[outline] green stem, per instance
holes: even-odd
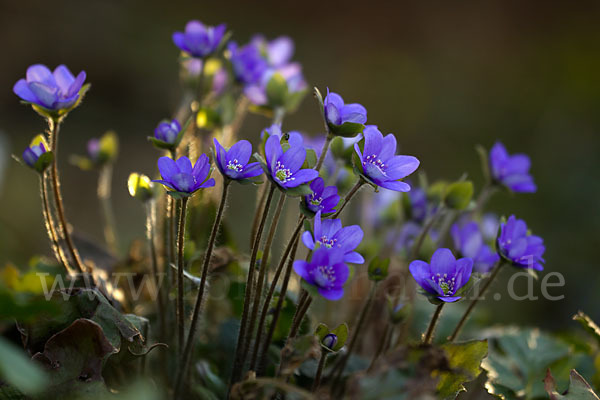
[[[289,257],[278,300],[272,319],[269,330],[264,342],[262,349],[262,353],[259,365],[255,365],[261,337],[260,330],[257,334],[255,346],[255,352],[253,355],[253,360],[251,364],[252,368],[256,370],[258,375],[262,375],[266,364],[268,352],[273,337],[286,295],[296,252],[299,244],[299,235],[295,233],[295,238],[293,247]],[[271,299],[267,298],[264,303],[269,305]]]
[[[176,380],[175,391],[175,399],[179,399],[181,392],[181,388],[183,379],[186,375],[193,350],[194,341],[197,331],[198,322],[200,315],[202,303],[206,286],[210,263],[216,240],[223,216],[227,201],[229,185],[231,181],[225,180],[223,184],[222,196],[212,228],[203,261],[201,271],[201,279],[190,326],[182,358],[179,367]]]
[[[428,345],[432,343],[434,333],[442,311],[443,307],[446,304],[442,302],[442,303],[437,306],[435,310],[429,325],[426,332],[423,337],[423,344]]]
[[[156,292],[159,321],[160,340],[164,342],[166,335],[165,310],[164,298],[161,291],[161,284],[158,266],[158,258],[156,249],[154,227],[156,218],[155,215],[154,204],[152,200],[145,203],[146,209],[146,233],[151,259],[151,265],[154,283]]]
[[[321,355],[316,374],[313,384],[312,388],[312,392],[316,392],[320,385],[321,378],[322,374],[326,361],[327,355],[328,355],[327,351],[321,349]]]
[[[68,272],[72,272],[69,269],[69,265],[63,253],[58,241],[58,237],[55,229],[54,222],[51,215],[49,203],[47,195],[46,177],[46,173],[40,174],[40,190],[42,199],[42,203],[43,207],[42,209],[46,228],[51,244],[52,249],[57,260],[64,265]]]
[[[257,334],[252,355],[251,368],[255,365],[257,359],[260,343],[261,336],[263,331],[268,310],[272,298],[278,281],[285,265],[287,259],[301,230],[305,217],[301,216],[299,221],[287,244],[281,257],[273,279],[266,297],[263,303],[262,311],[259,318],[259,322],[257,330]]]
[[[183,197],[180,202],[180,212],[178,238],[178,250],[177,287],[177,316],[178,348],[179,356],[182,356],[184,341],[184,262],[185,222],[188,197]]]
[[[415,260],[419,255],[422,246],[427,235],[440,216],[443,212],[444,207],[441,203],[435,212],[430,218],[426,224],[421,231],[417,239],[416,239],[409,258],[411,260]]]
[[[268,260],[271,247],[283,207],[287,196],[283,193],[281,193],[271,224],[266,243],[264,247],[260,263],[259,275],[257,281],[257,287],[253,297],[253,302],[251,314],[247,330],[250,338],[254,330],[255,323],[260,305],[260,301],[262,297],[263,288],[267,274]]]
[[[333,136],[329,134],[328,134],[322,150],[315,168],[318,171],[320,171],[325,159],[331,142],[333,138]]]
[[[385,328],[377,349],[375,353],[367,370],[367,373],[371,371],[375,365],[376,361],[383,352],[389,342],[391,335],[393,331],[393,324],[388,321]]]
[[[269,190],[265,185],[261,185],[258,189],[257,194],[257,198],[254,216],[251,229],[250,242],[250,248],[252,249],[260,221],[261,221],[263,214],[264,207],[264,203],[268,194]]]
[[[249,344],[249,332],[246,332],[246,327],[248,320],[250,305],[254,282],[254,277],[255,265],[259,245],[268,212],[275,188],[274,184],[271,184],[268,191],[258,229],[252,245],[251,255],[246,285],[240,329],[234,359],[234,363],[230,383],[230,388],[240,380],[246,359],[246,355]]]
[[[111,164],[107,164],[101,168],[99,176],[97,194],[101,204],[105,222],[104,233],[105,239],[108,246],[114,254],[118,254],[118,241],[116,231],[116,226],[114,212],[111,202],[111,194],[112,172],[113,168]]]
[[[358,191],[366,182],[361,178],[359,178],[359,179],[352,189],[348,192],[344,198],[343,202],[336,212],[330,217],[333,219],[338,217],[338,216],[343,210],[353,197]]]
[[[491,183],[487,183],[482,189],[476,201],[476,204],[473,210],[471,210],[469,214],[472,216],[476,216],[480,213],[487,202],[496,191],[497,190],[497,186]]]
[[[492,273],[482,288],[477,297],[470,304],[460,320],[457,325],[455,329],[451,335],[448,339],[452,343],[458,336],[460,332],[468,317],[480,299],[489,287],[493,281],[499,273],[504,264],[501,259],[496,265]]]
[[[376,292],[377,282],[374,282],[371,287],[369,294],[359,314],[355,329],[351,336],[350,342],[348,346],[347,353],[342,357],[340,362],[336,365],[331,373],[332,377],[335,374],[334,382],[332,388],[336,386],[342,375],[349,359],[352,353],[360,335],[360,333],[365,322]]]
[[[312,297],[308,293],[306,290],[302,289],[301,296],[296,309],[292,322],[291,328],[285,343],[288,344],[296,337],[299,330],[301,326],[303,319],[307,312],[312,301]],[[282,357],[280,364],[277,370],[277,375],[275,376],[280,376],[284,368],[287,363],[287,358]]]
[[[65,215],[61,192],[57,165],[58,151],[58,138],[60,125],[59,121],[49,118],[48,121],[50,133],[51,149],[54,156],[51,165],[50,175],[52,182],[54,196],[54,200],[58,219],[65,242],[75,268],[76,272],[80,273],[84,273],[84,268],[78,253],[74,245],[68,228],[68,224]],[[92,284],[94,284],[94,279],[92,275]]]

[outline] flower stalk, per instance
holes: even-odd
[[[107,163],[100,169],[98,183],[97,194],[101,205],[105,223],[104,232],[105,239],[108,246],[114,254],[118,254],[118,242],[116,230],[115,216],[111,201],[111,190],[113,171],[112,164]]]
[[[66,267],[69,272],[69,266],[68,261],[65,257],[59,244],[54,221],[53,221],[47,194],[46,173],[43,173],[40,177],[40,190],[43,208],[42,208],[45,225],[51,244],[56,259]]]
[[[359,190],[366,182],[362,177],[359,177],[359,179],[355,185],[349,191],[344,198],[342,203],[337,211],[330,217],[333,218],[337,218],[350,201]]]
[[[231,181],[226,178],[223,183],[221,200],[218,209],[211,231],[202,265],[200,283],[190,326],[182,357],[180,363],[176,379],[175,390],[175,399],[180,398],[182,382],[186,374],[193,351],[193,347],[198,327],[198,321],[200,316],[209,269],[213,251],[215,246],[217,236],[222,220],[227,202],[228,193]]]
[[[480,299],[487,290],[491,284],[494,279],[496,278],[504,264],[505,263],[500,259],[494,268],[492,273],[484,285],[476,298],[472,300],[467,309],[459,321],[453,332],[448,339],[449,343],[455,341],[459,334],[466,321]]]
[[[424,335],[423,334],[423,339],[422,343],[429,346],[432,342],[435,330],[444,305],[447,304],[442,302],[436,308],[433,315],[428,327]]]
[[[313,384],[312,388],[312,392],[316,392],[320,385],[322,373],[323,370],[325,365],[327,356],[328,356],[328,352],[322,349],[321,350],[321,355],[319,363],[317,369],[315,378]]]
[[[177,275],[177,299],[176,303],[177,311],[178,352],[180,357],[182,356],[184,344],[184,262],[184,252],[186,213],[188,200],[188,197],[183,197],[180,202],[180,210],[178,234],[178,242],[177,246],[178,252],[177,262],[178,260]]]

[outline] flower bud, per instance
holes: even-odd
[[[48,151],[48,145],[45,140],[43,135],[40,134],[33,139],[29,147],[24,150],[22,157],[23,161],[30,167],[40,173],[42,173],[50,164],[53,158],[52,153]]]
[[[336,334],[330,333],[323,338],[322,343],[325,347],[332,350],[336,345],[338,341],[338,338]]]
[[[159,140],[167,144],[174,144],[181,130],[181,126],[177,120],[170,121],[166,120],[165,121],[161,121],[155,129],[154,133],[154,137]]]
[[[135,198],[144,202],[151,199],[154,194],[154,185],[148,176],[142,174],[136,173],[130,173],[128,180],[128,187],[130,195]]]

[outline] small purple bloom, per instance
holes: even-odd
[[[310,187],[313,193],[304,197],[306,208],[314,213],[320,212],[323,214],[329,214],[335,212],[335,208],[339,202],[340,198],[337,192],[337,186],[325,186],[323,178],[318,177],[311,182]]]
[[[193,57],[202,58],[210,55],[216,51],[224,36],[226,28],[226,24],[221,24],[215,27],[210,26],[206,26],[199,21],[193,20],[186,24],[185,32],[175,32],[172,37],[174,44],[179,48]]]
[[[290,148],[284,152],[281,145],[279,136],[270,136],[267,140],[265,147],[266,164],[270,176],[275,183],[285,189],[293,188],[305,183],[310,182],[318,176],[318,171],[311,169],[301,169],[306,157],[306,151],[303,145],[298,143],[289,141]]]
[[[451,228],[450,232],[453,239],[456,250],[463,256],[473,259],[473,268],[475,272],[488,273],[500,258],[484,241],[483,236],[476,222],[472,221],[463,224],[455,223]]]
[[[528,193],[532,193],[536,192],[537,188],[529,171],[531,165],[530,158],[524,154],[519,154],[509,155],[506,149],[502,143],[498,142],[491,149],[489,158],[491,173],[494,180],[515,192]]]
[[[498,234],[498,230],[500,226],[500,222],[498,216],[492,213],[487,213],[482,216],[480,224],[481,230],[482,235],[485,241],[492,242],[490,241],[495,241]]]
[[[321,213],[318,211],[314,219],[313,233],[305,231],[302,236],[302,240],[305,246],[311,250],[322,247],[333,249],[338,249],[342,251],[344,262],[356,264],[361,264],[365,261],[362,255],[355,251],[365,235],[359,225],[355,225],[343,227],[340,219],[329,219],[321,220]]]
[[[174,144],[181,130],[181,127],[178,121],[174,119],[175,120],[169,121],[161,121],[155,129],[154,132],[154,136],[156,139],[168,144]]]
[[[158,167],[163,180],[153,180],[153,182],[157,182],[174,191],[191,194],[201,188],[213,187],[216,181],[212,178],[208,179],[211,172],[209,157],[203,153],[198,159],[193,167],[191,162],[188,157],[182,156],[176,161],[168,157],[161,157],[158,161]]]
[[[321,342],[325,347],[329,349],[333,349],[336,345],[338,341],[338,339],[337,335],[332,333],[327,333],[329,334],[325,335]]]
[[[363,152],[361,153],[358,142],[354,146],[355,150],[359,157],[363,174],[370,180],[378,186],[397,191],[406,192],[410,190],[410,185],[399,180],[414,172],[419,167],[419,160],[413,156],[395,155],[396,149],[396,138],[392,133],[384,137],[376,126],[371,125],[364,128],[363,134],[365,139]]]
[[[27,69],[26,78],[18,81],[13,88],[13,92],[23,100],[27,102],[35,104],[49,110],[56,111],[73,107],[79,99],[79,93],[86,78],[86,71],[81,71],[76,78],[72,74],[66,66],[60,65],[52,72],[44,65],[36,64],[31,66]]]
[[[425,192],[422,188],[414,188],[407,193],[410,204],[411,214],[412,219],[419,222],[423,222],[427,215],[428,207],[427,196]]]
[[[35,165],[41,155],[47,152],[48,150],[43,142],[41,142],[37,145],[33,145],[25,149],[22,155],[24,162],[30,167],[35,168]]]
[[[257,47],[264,56],[270,66],[276,68],[281,67],[289,63],[294,52],[294,43],[292,39],[286,36],[281,36],[270,41],[267,41],[265,37],[261,35],[256,35],[250,43]]]
[[[512,214],[506,222],[501,224],[501,231],[497,241],[497,245],[500,256],[509,261],[515,266],[525,268],[530,268],[540,271],[544,269],[542,264],[546,261],[542,257],[545,251],[543,239],[538,236],[529,234],[525,221],[518,219]]]
[[[325,117],[328,123],[339,126],[347,122],[362,124],[366,123],[367,119],[367,109],[358,103],[345,104],[342,98],[339,94],[333,92],[329,92],[329,87],[327,90],[327,95],[324,100],[324,109]]]
[[[280,142],[284,140],[289,143],[293,146],[302,146],[304,141],[301,133],[297,131],[291,131],[287,133],[283,133],[280,124],[274,124],[269,127],[265,128],[261,133],[261,140],[265,140],[265,136],[269,137],[274,136],[279,138]]]
[[[228,151],[214,138],[216,160],[216,164],[223,176],[230,179],[237,180],[249,179],[258,176],[263,172],[259,162],[248,163],[252,154],[252,146],[248,140],[241,140],[233,145]]]
[[[413,261],[409,266],[409,270],[418,284],[427,292],[433,295],[443,302],[455,302],[462,297],[456,293],[469,281],[472,272],[473,262],[470,258],[461,258],[457,260],[449,249],[443,248],[437,249],[431,258],[430,264],[420,260]]]
[[[267,105],[269,100],[266,90],[269,82],[274,75],[278,74],[284,79],[287,86],[287,92],[290,94],[296,93],[306,89],[307,84],[303,77],[301,65],[297,63],[291,63],[275,69],[271,68],[264,71],[260,79],[257,83],[247,85],[244,89],[245,96],[254,104],[260,106]]]
[[[238,81],[244,84],[255,84],[259,82],[268,67],[268,63],[261,53],[260,49],[252,42],[244,46],[240,47],[234,41],[228,44],[228,49],[230,53],[230,60],[232,64],[233,74]]]
[[[95,138],[91,138],[87,143],[87,151],[89,156],[92,161],[96,162],[99,160],[101,147],[100,140],[101,139]]]
[[[342,251],[321,247],[313,253],[311,261],[298,260],[294,261],[293,267],[296,273],[302,277],[307,283],[316,287],[320,295],[329,300],[338,300],[342,298],[344,293],[343,287],[349,276],[349,268],[343,261],[344,255]]]

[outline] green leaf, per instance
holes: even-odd
[[[295,197],[297,197],[309,195],[312,193],[312,189],[310,189],[310,186],[307,182],[306,184],[302,184],[296,187],[284,189],[284,188],[278,186],[278,188],[284,192],[286,196]]]
[[[313,91],[313,95],[317,101],[322,115],[324,115],[324,103],[323,98],[318,88],[314,86]]]
[[[439,382],[437,387],[439,398],[450,400],[455,399],[458,394],[467,389],[462,385],[475,379],[481,372],[481,362],[486,357],[488,349],[487,340],[476,340],[462,343],[448,343],[440,347],[445,351],[450,371],[434,371],[434,377],[439,374]]]
[[[331,123],[327,123],[331,133],[337,136],[346,137],[354,137],[358,134],[363,132],[365,126],[362,124],[350,122],[346,122],[341,125],[336,125]]]
[[[50,165],[54,159],[54,155],[51,151],[47,151],[39,156],[38,160],[36,161],[34,165],[34,169],[39,173],[43,173]]]
[[[51,337],[45,344],[43,352],[35,354],[33,359],[45,366],[51,377],[51,388],[45,394],[44,398],[51,399],[76,398],[99,396],[108,394],[108,390],[104,383],[102,375],[103,359],[117,351],[106,338],[100,325],[88,319],[77,319],[70,326]]]
[[[306,156],[305,161],[302,167],[304,169],[312,169],[316,166],[317,160],[317,156],[315,150],[306,148]]]
[[[315,334],[319,340],[320,343],[324,338],[330,332],[329,327],[325,324],[321,323],[320,322],[315,331]]]
[[[469,204],[473,195],[473,186],[472,182],[468,181],[463,181],[459,182],[455,182],[447,186],[444,198],[444,202],[447,207],[451,209],[458,210],[464,210]]]
[[[567,392],[563,395],[557,392],[556,383],[549,369],[548,368],[544,382],[544,387],[550,398],[550,400],[599,400],[599,397],[594,392],[590,385],[586,381],[576,370],[571,370],[570,377],[570,383]]]
[[[24,350],[18,348],[4,338],[0,336],[0,380],[6,382],[27,395],[33,395],[41,392],[50,382],[46,373],[41,369],[39,365],[31,361]]]
[[[545,391],[542,382],[545,370],[559,362],[566,360],[570,353],[569,346],[548,335],[536,329],[522,329],[509,328],[489,331],[486,335],[490,341],[489,354],[483,363],[483,367],[488,373],[488,382],[486,386],[488,392],[515,398],[519,397],[532,398],[545,397]],[[506,393],[513,393],[509,396]]]
[[[345,323],[343,323],[339,325],[335,329],[331,331],[331,333],[336,335],[337,336],[337,340],[336,344],[331,350],[335,352],[339,351],[345,344],[347,340],[349,334],[348,325]]]

